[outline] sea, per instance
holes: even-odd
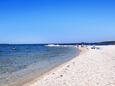
[[[75,56],[79,54],[79,50],[74,47],[66,46],[67,47],[57,46],[59,47],[54,46],[52,47],[46,46],[43,44],[0,44],[0,86],[20,86],[25,83],[30,81],[38,77],[39,77],[45,73],[58,66],[70,60],[75,57]]]

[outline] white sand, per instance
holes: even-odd
[[[26,84],[25,86],[115,86],[115,46],[101,46],[99,50],[92,50],[94,49],[85,50],[85,52],[81,52],[83,53],[79,55],[79,56],[59,67],[53,70],[47,74],[44,75],[41,79],[37,80],[32,84],[30,85]],[[84,51],[84,49],[81,50]]]

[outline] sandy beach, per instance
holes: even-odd
[[[115,86],[115,52],[115,47],[114,45],[110,45],[108,46],[97,46],[101,49],[91,49],[90,45],[89,47],[88,45],[88,49],[84,48],[81,49],[81,51],[80,55],[76,57],[70,61],[58,67],[47,73],[43,76],[41,78],[34,80],[35,81],[24,85],[25,86]]]

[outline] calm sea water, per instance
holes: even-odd
[[[72,47],[47,47],[43,45],[0,45],[0,83],[3,83],[1,84],[0,85],[5,84],[11,82],[15,82],[12,80],[18,80],[18,78],[23,76],[27,74],[29,75],[32,71],[35,71],[40,74],[43,72],[47,71],[52,68],[63,63],[63,62],[67,61],[71,59],[77,54],[80,52],[76,49]]]

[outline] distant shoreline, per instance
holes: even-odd
[[[54,42],[50,43],[28,43],[22,44],[24,43],[20,44],[16,43],[17,44],[13,43],[15,44],[7,43],[0,43],[0,45],[45,45],[52,44],[65,45],[83,45],[81,44],[88,45],[115,45],[115,41],[102,41],[100,42],[83,42],[69,43],[52,43]]]

